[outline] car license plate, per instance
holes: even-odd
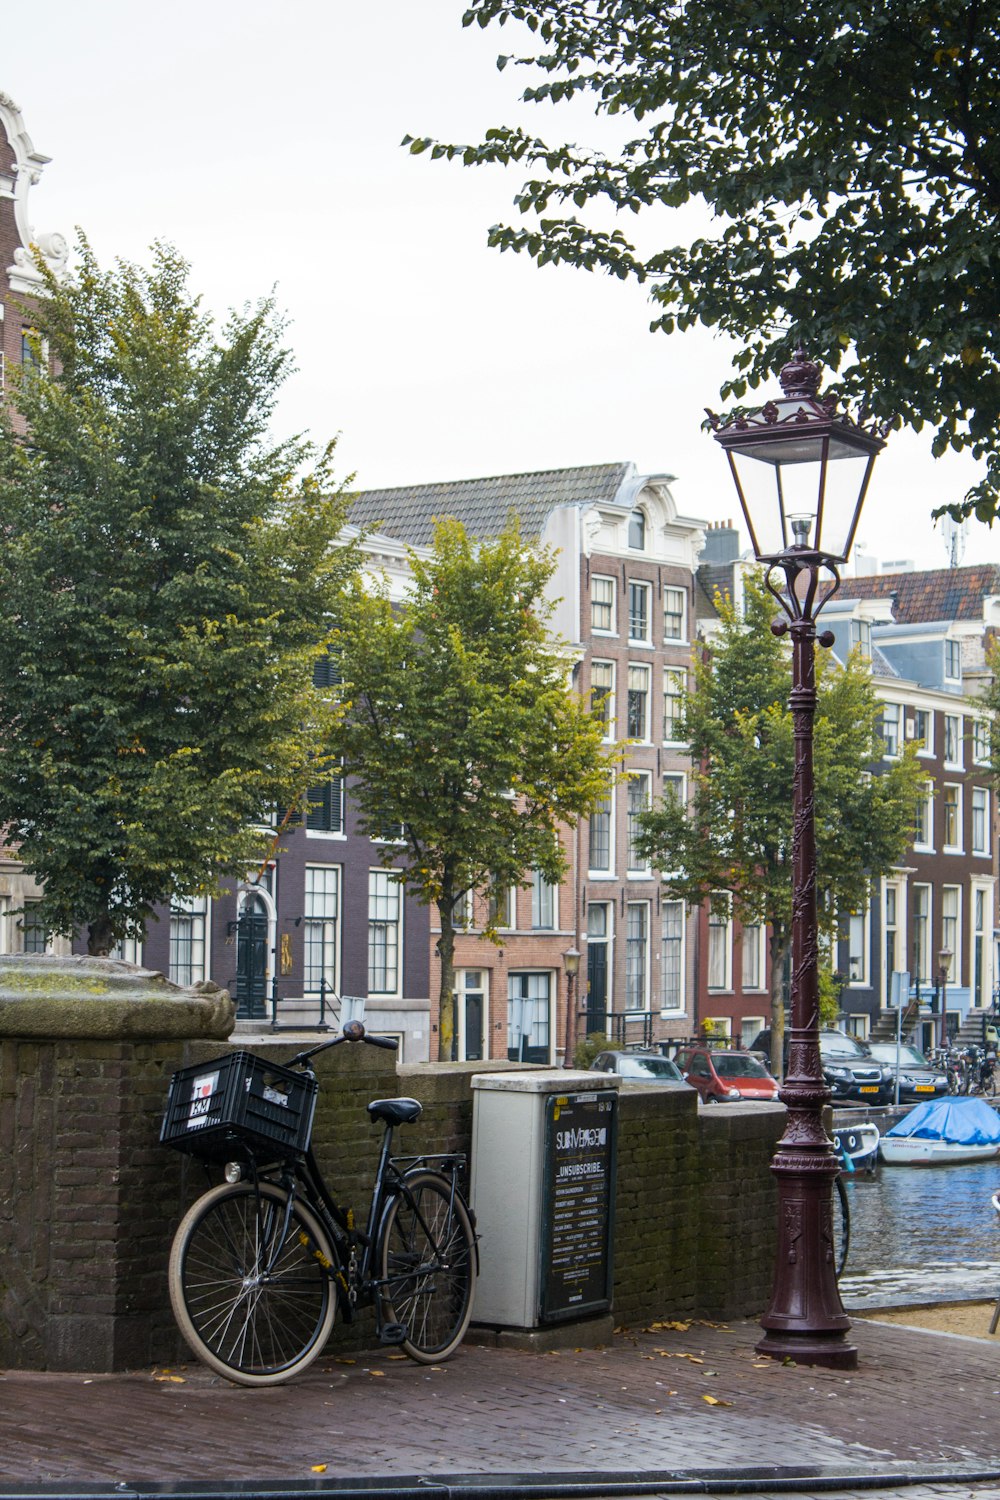
[[[933,1085],[920,1085],[918,1084],[914,1086],[914,1092],[933,1092],[934,1090]]]
[[[864,1093],[877,1093],[879,1088],[875,1085],[861,1085],[859,1088],[859,1092]]]

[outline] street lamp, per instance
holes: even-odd
[[[573,1055],[575,1051],[576,1033],[576,1019],[574,1011],[574,1000],[575,982],[580,968],[581,952],[573,945],[562,954],[563,967],[567,982],[566,1015],[564,1061],[564,1068],[573,1067]]]
[[[835,399],[819,397],[821,372],[800,347],[779,374],[783,397],[723,419],[708,412],[715,439],[727,454],[755,557],[765,566],[765,583],[786,617],[772,622],[772,632],[792,639],[792,711],[795,752],[793,790],[791,1023],[785,1077],[779,1096],[788,1108],[786,1127],[771,1166],[777,1180],[779,1217],[777,1259],[771,1304],[761,1321],[765,1332],[757,1352],[800,1363],[850,1369],[857,1366],[857,1349],[845,1340],[849,1326],[836,1283],[831,1190],[838,1167],[822,1116],[832,1096],[823,1079],[819,1047],[818,941],[814,804],[813,731],[816,703],[815,669],[816,617],[841,584],[838,567],[850,553],[875,458],[885,443],[888,426],[838,412]],[[831,631],[817,637],[824,647],[834,643]]]
[[[938,957],[938,964],[940,983],[940,1033],[938,1043],[943,1049],[947,1044],[947,1021],[946,1004],[947,984],[951,961],[953,954],[951,949],[946,947],[939,950]]]

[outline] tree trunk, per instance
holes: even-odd
[[[455,991],[453,901],[441,901],[438,906],[441,928],[441,935],[437,945],[441,968],[439,994],[438,1061],[452,1061],[457,1059],[457,1004]]]

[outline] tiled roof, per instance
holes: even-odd
[[[614,502],[625,479],[633,473],[632,463],[618,463],[360,492],[353,502],[348,519],[354,524],[371,528],[415,546],[430,545],[435,518],[454,518],[462,521],[471,537],[495,536],[504,529],[512,512],[516,513],[526,536],[539,536],[550,512],[558,506]]]
[[[883,599],[894,595],[893,616],[897,623],[904,624],[950,621],[983,621],[982,601],[986,594],[1000,594],[1000,565],[985,563],[966,567],[843,578],[838,597],[858,599]]]

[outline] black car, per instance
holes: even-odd
[[[833,1103],[884,1105],[892,1102],[894,1094],[894,1076],[892,1070],[871,1056],[867,1047],[837,1029],[824,1029],[819,1032],[820,1056],[824,1079],[831,1090]],[[764,1029],[754,1040],[751,1050],[763,1053],[770,1059],[770,1029]],[[789,1034],[786,1029],[784,1040],[785,1062],[787,1066]]]
[[[920,1050],[910,1044],[900,1044],[898,1051],[899,1065],[899,1099],[901,1103],[915,1103],[923,1099],[941,1097],[949,1092],[947,1076],[942,1068],[930,1062]],[[878,1061],[884,1064],[895,1077],[898,1046],[894,1043],[873,1043],[869,1044],[870,1053]]]

